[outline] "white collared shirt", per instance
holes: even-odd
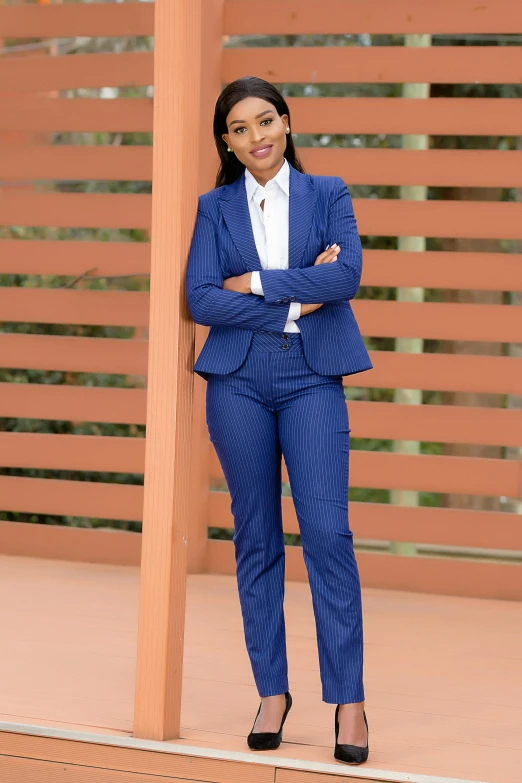
[[[245,168],[245,184],[250,215],[255,242],[262,269],[287,269],[289,264],[289,187],[290,171],[287,159],[274,178],[268,181],[265,186],[260,185],[251,173]],[[288,317],[284,330],[286,332],[301,332],[295,321],[301,316],[301,303],[291,302]],[[259,271],[253,271],[251,279],[251,293],[263,296],[263,291]],[[260,205],[264,198],[264,211]]]

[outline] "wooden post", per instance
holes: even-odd
[[[194,327],[185,299],[185,275],[187,258],[197,206],[200,103],[201,0],[155,0],[154,128],[150,314],[144,507],[134,726],[135,737],[162,740],[179,738],[181,701],[186,582],[193,379]]]
[[[224,0],[203,0],[202,29],[202,72],[199,159],[199,171],[198,188],[200,193],[206,192],[214,187],[219,161],[213,137],[213,117],[215,104],[221,90],[222,54],[222,25]],[[206,571],[206,560],[209,519],[209,466],[210,446],[205,412],[206,402],[206,381],[195,373],[194,385],[192,447],[190,501],[190,516],[188,560],[188,573],[200,573]],[[196,325],[196,355],[198,355],[208,335],[209,328],[202,325]]]

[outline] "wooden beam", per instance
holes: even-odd
[[[184,280],[188,253],[197,209],[201,63],[201,0],[155,0],[155,21],[153,189],[151,251],[151,278],[144,504],[134,730],[136,737],[159,740],[179,738],[180,722],[187,560],[187,537],[189,508],[194,339],[194,326],[186,303]]]

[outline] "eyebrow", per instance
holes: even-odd
[[[255,119],[259,118],[268,113],[276,113],[272,110],[265,110],[265,111],[257,115],[256,115]],[[246,120],[235,120],[237,121],[233,121],[230,123],[230,127],[235,124],[247,123],[246,122]]]

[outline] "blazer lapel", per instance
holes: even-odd
[[[290,164],[289,229],[289,268],[295,268],[300,266],[310,233],[317,196],[310,177],[298,171]]]
[[[262,271],[261,263],[258,255],[251,223],[247,200],[244,173],[233,183],[222,190],[219,195],[220,204],[223,216],[233,241],[248,269]],[[290,164],[289,233],[289,268],[295,268],[300,266],[307,244],[316,203],[316,192],[309,177],[299,172]]]
[[[219,195],[222,213],[233,241],[237,249],[248,268],[253,271],[262,271],[261,263],[258,255],[253,232],[247,200],[244,173],[235,182],[225,188]]]

